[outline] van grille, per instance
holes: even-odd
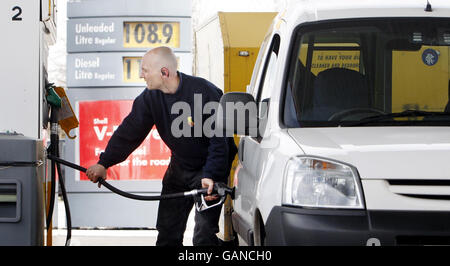
[[[392,185],[397,185],[416,186],[449,186],[450,188],[450,180],[388,180],[389,184]]]
[[[396,239],[397,245],[450,245],[450,236],[397,236]]]
[[[438,200],[450,200],[450,180],[387,180],[389,184],[389,188],[391,192],[401,195],[416,198]]]

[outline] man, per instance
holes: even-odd
[[[226,182],[231,164],[230,160],[234,157],[236,150],[229,151],[229,144],[227,138],[214,136],[209,138],[204,135],[174,137],[172,124],[179,115],[172,113],[172,106],[177,103],[186,103],[194,110],[194,95],[201,95],[202,107],[209,102],[219,102],[221,95],[221,91],[211,83],[201,78],[190,76],[177,71],[177,59],[169,47],[158,47],[147,52],[143,57],[141,78],[145,79],[147,87],[134,101],[131,112],[123,121],[111,138],[105,150],[100,156],[98,163],[88,168],[86,173],[92,182],[96,183],[100,177],[106,179],[106,168],[123,161],[138,147],[148,134],[151,129],[155,124],[162,139],[171,150],[172,154],[170,163],[163,179],[163,186],[161,194],[165,194],[186,191],[196,188],[208,188],[208,195],[212,192],[214,182]],[[183,237],[188,217],[194,203],[192,198],[161,200],[159,204],[157,223],[158,237],[156,245],[182,245]],[[218,245],[219,241],[216,234],[219,230],[218,225],[221,208],[213,208],[200,212],[196,212],[193,245]],[[192,115],[188,121],[192,132],[195,123],[199,123],[204,121],[193,121],[191,117],[199,117]],[[217,199],[213,196],[208,196],[204,198],[209,201]],[[199,116],[206,120],[208,115]]]

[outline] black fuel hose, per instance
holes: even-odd
[[[47,227],[47,233],[50,229],[50,225],[53,214],[55,202],[56,186],[56,163],[52,160],[51,167],[51,176],[50,201],[48,207],[46,223]],[[48,154],[52,154],[57,156],[58,152],[58,143],[57,124],[55,121],[57,121],[57,113],[56,108],[52,109],[50,118],[51,120],[51,129],[52,127],[50,138],[50,146],[47,151]]]
[[[151,196],[138,195],[126,192],[119,189],[106,182],[103,178],[99,178],[98,181],[100,184],[104,186],[111,191],[115,193],[124,197],[136,200],[151,201],[156,201],[170,199],[178,198],[182,198],[188,196],[193,196],[201,194],[206,195],[207,193],[207,188],[197,189],[191,191],[168,194],[163,195]],[[49,154],[47,158],[53,161],[67,166],[82,172],[86,172],[88,170],[83,167],[64,160]]]
[[[56,187],[55,189],[56,181],[56,164],[55,162],[51,162],[51,171],[50,176],[51,174],[50,189],[50,201],[48,205],[47,217],[46,220],[47,232],[49,231],[51,227],[51,223],[53,215],[53,213],[55,201]]]
[[[56,167],[59,179],[59,183],[62,194],[65,209],[66,219],[67,232],[65,246],[69,246],[72,234],[71,233],[72,228],[71,215],[68,198],[66,190],[64,178],[63,178],[60,164],[55,162],[56,166]],[[57,154],[59,157],[59,149],[57,149]]]
[[[54,209],[55,202],[56,188],[56,173],[59,178],[59,183],[65,208],[66,218],[67,234],[66,239],[65,246],[69,246],[71,239],[71,232],[72,228],[71,215],[68,198],[65,186],[64,178],[63,178],[60,164],[55,161],[51,161],[51,183],[50,200],[46,222],[47,222],[47,231],[49,231]],[[51,141],[50,147],[48,149],[48,156],[53,156],[58,157],[60,156],[58,144],[59,144],[59,137],[57,131],[58,124],[55,122],[57,117],[57,112],[55,107],[51,114],[51,122],[52,129],[50,137]]]

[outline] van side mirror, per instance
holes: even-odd
[[[254,97],[251,94],[242,92],[230,92],[223,95],[220,100],[217,112],[216,121],[216,128],[223,131],[225,135],[229,137],[235,134],[256,137],[258,136],[258,130],[257,107]]]

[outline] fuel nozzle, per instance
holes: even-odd
[[[62,104],[61,103],[61,98],[57,93],[55,90],[56,86],[55,88],[54,83],[50,83],[46,85],[47,94],[46,95],[46,99],[48,103],[52,106],[60,108]]]
[[[221,182],[215,182],[214,185],[213,190],[211,195],[215,195],[221,197],[226,197],[226,195],[230,195],[231,199],[234,199],[235,192],[235,188],[234,187],[232,188],[229,187],[225,184]],[[205,196],[208,195],[207,192],[207,188],[204,188],[195,190],[194,191],[197,195],[201,195]]]
[[[215,184],[214,182],[214,188],[213,192],[215,192],[221,197],[226,197],[226,195],[230,195],[231,199],[234,199],[235,194],[235,190],[234,186],[233,188],[228,187],[226,184],[220,182],[216,182]]]
[[[214,185],[213,191],[211,195],[215,195],[219,196],[219,200],[210,201],[213,203],[209,206],[204,198],[205,195],[209,195],[207,193],[207,188],[198,190],[197,191],[200,196],[195,198],[197,211],[201,212],[214,207],[218,206],[224,202],[226,198],[227,195],[230,195],[231,199],[234,199],[235,193],[235,187],[231,188],[226,185],[226,184],[219,182],[215,182]]]

